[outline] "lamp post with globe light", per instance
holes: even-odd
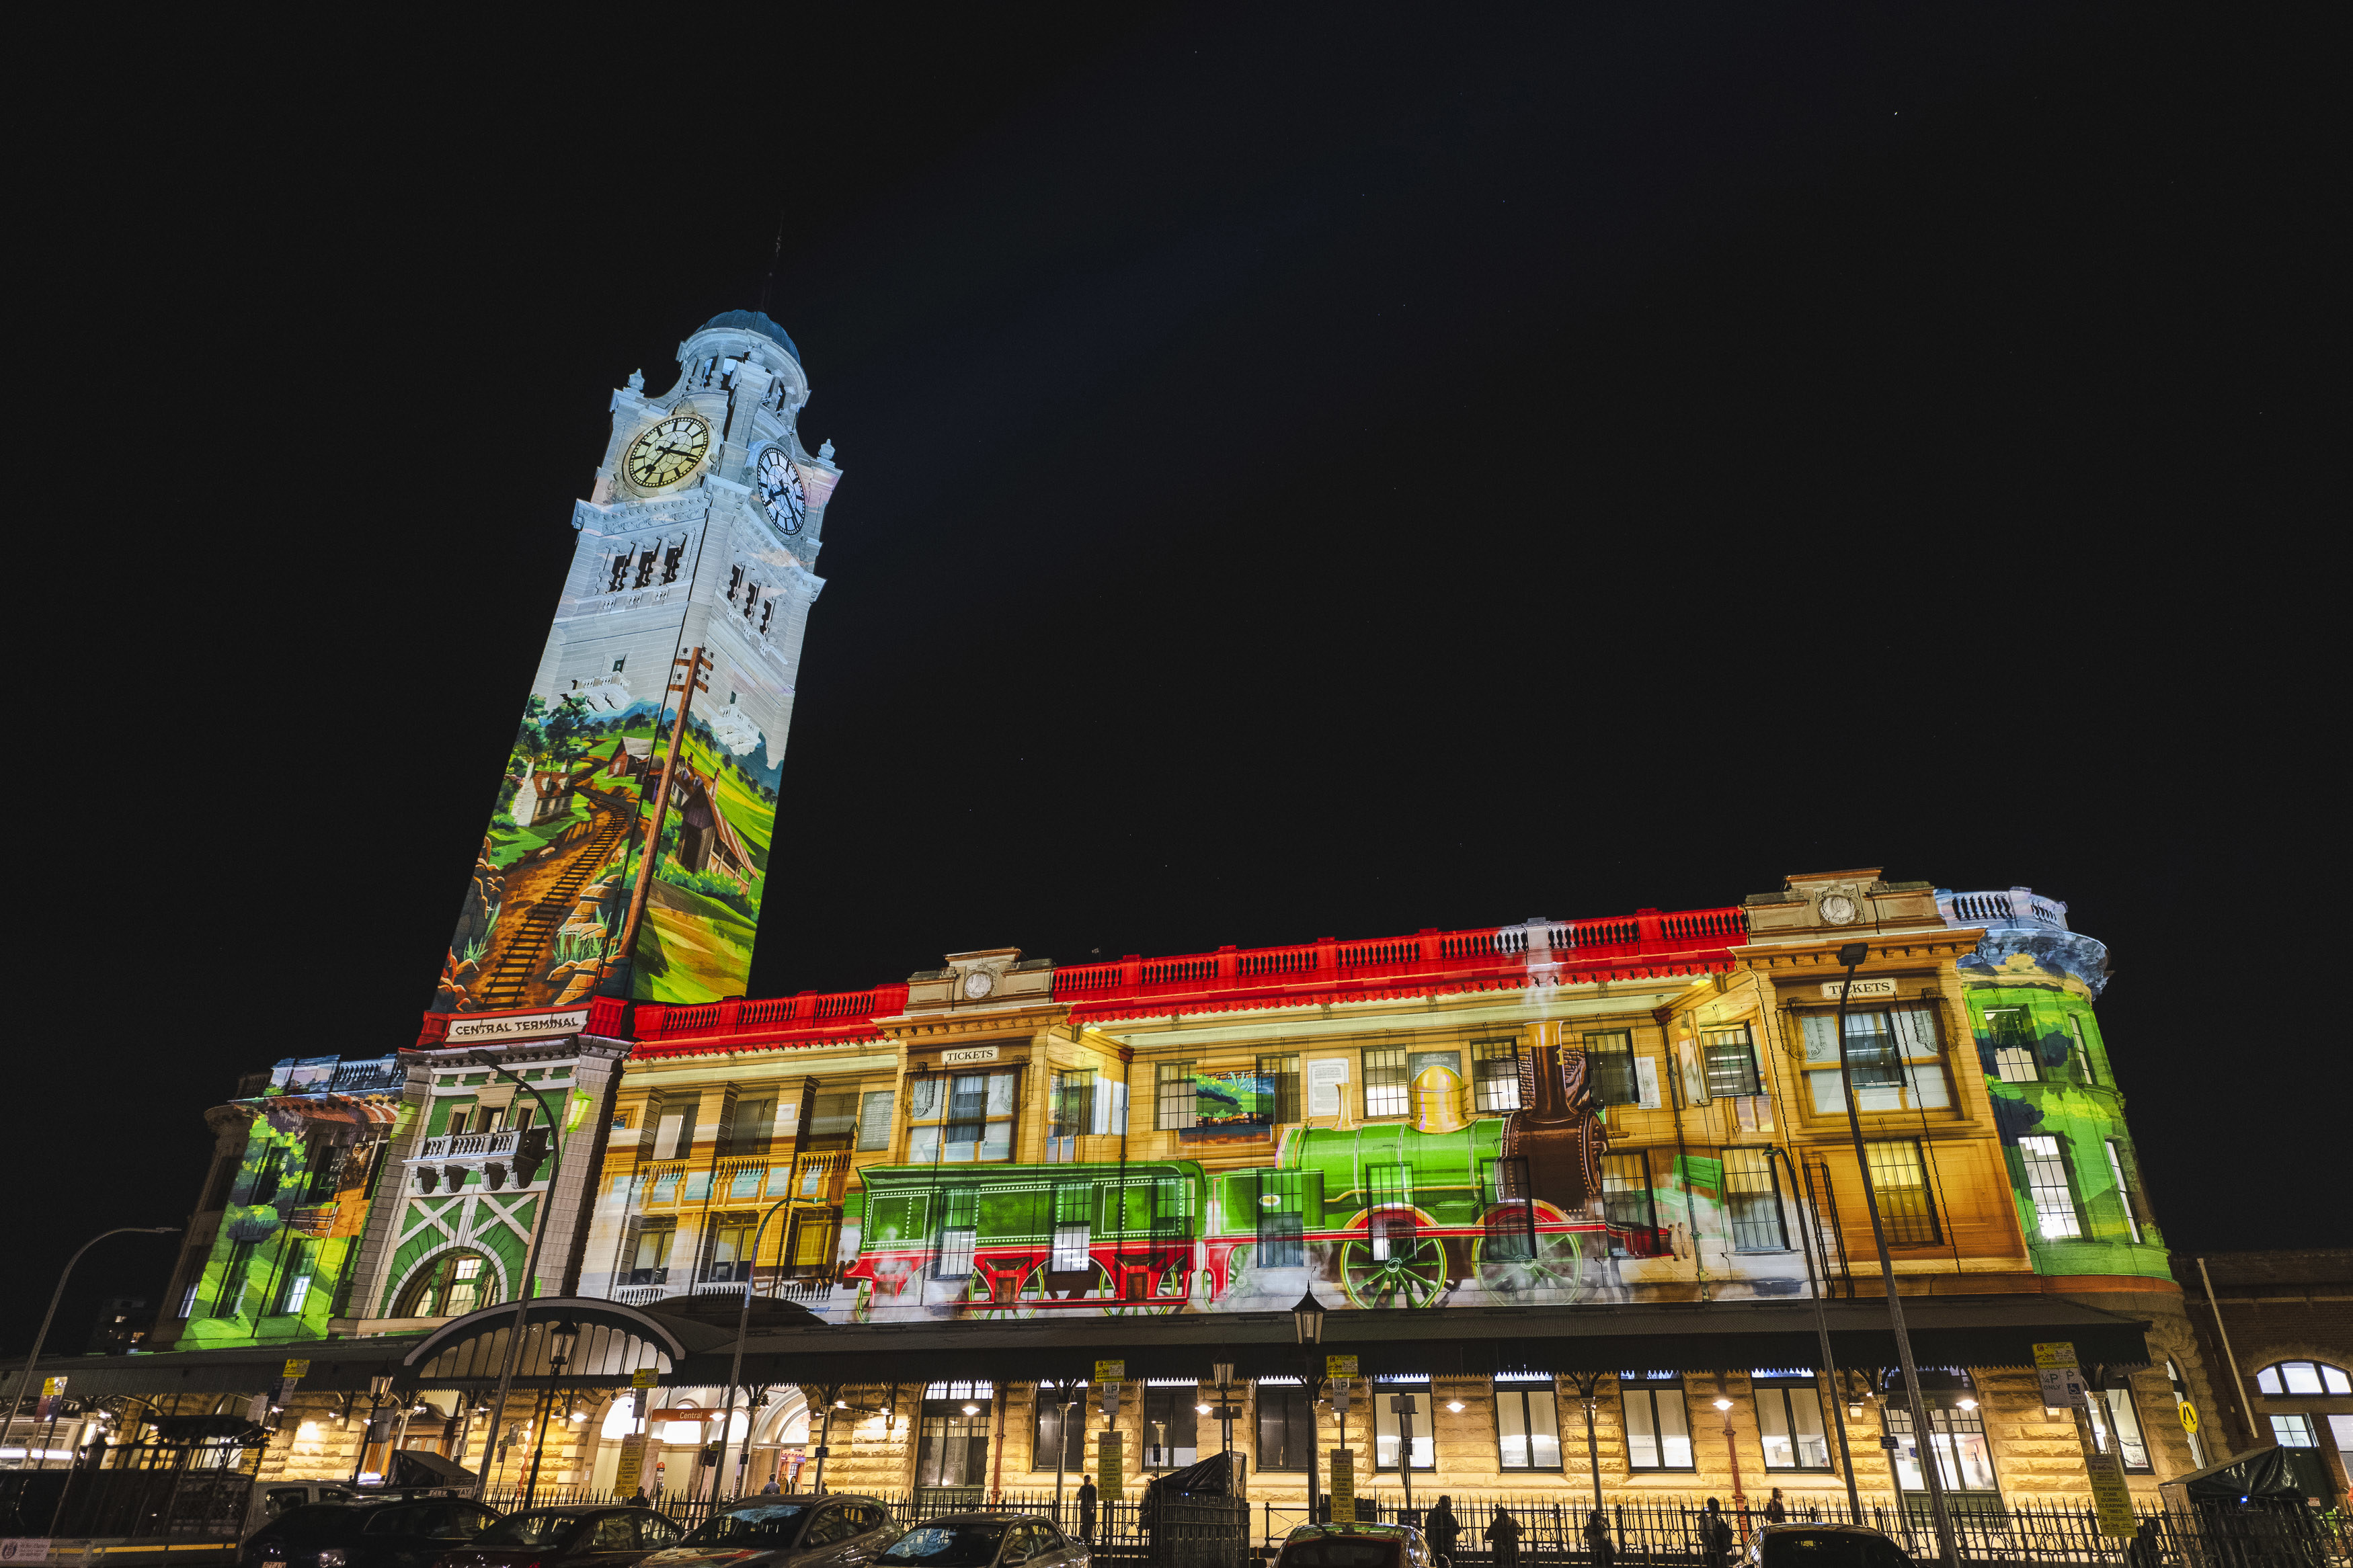
[[[1298,1342],[1303,1347],[1305,1370],[1306,1407],[1311,1437],[1307,1447],[1307,1516],[1311,1524],[1318,1519],[1318,1458],[1315,1449],[1321,1435],[1314,1415],[1318,1390],[1323,1381],[1314,1361],[1321,1345],[1326,1311],[1307,1288],[1292,1310]]]

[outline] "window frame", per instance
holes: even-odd
[[[1584,1031],[1580,1046],[1587,1061],[1588,1081],[1596,1103],[1605,1108],[1621,1105],[1640,1108],[1643,1102],[1631,1029]]]
[[[1195,1407],[1203,1401],[1198,1384],[1187,1386],[1154,1386],[1148,1382],[1138,1403],[1138,1465],[1145,1474],[1182,1468],[1198,1461],[1199,1426],[1203,1419]],[[1155,1405],[1170,1427],[1168,1435],[1173,1440],[1180,1423],[1188,1428],[1189,1445],[1172,1441],[1156,1448],[1150,1440]],[[1152,1457],[1157,1451],[1163,1458],[1156,1462]],[[1191,1454],[1193,1458],[1178,1458],[1179,1454]]]
[[[1523,1108],[1520,1042],[1515,1037],[1472,1040],[1469,1044],[1472,1076],[1472,1108],[1475,1115],[1506,1114]],[[1497,1072],[1489,1070],[1495,1063],[1508,1063],[1508,1071]]]
[[[911,1164],[970,1165],[1012,1163],[1018,1154],[1022,1068],[1018,1065],[1006,1068],[983,1068],[973,1073],[944,1069],[912,1075],[909,1081],[920,1091],[929,1088],[934,1114],[919,1114],[920,1101],[912,1095],[909,1107],[907,1163]],[[980,1080],[978,1117],[958,1111],[956,1102],[960,1080]],[[969,1141],[951,1139],[951,1131],[977,1128],[977,1135]],[[917,1148],[923,1133],[931,1132],[927,1152]],[[1008,1084],[1002,1095],[996,1090],[999,1080]],[[956,1149],[970,1149],[970,1155],[955,1154]],[[994,1108],[1000,1100],[1005,1109]]]
[[[2137,1186],[2133,1178],[2131,1165],[2126,1159],[2122,1140],[2114,1136],[2102,1140],[2130,1242],[2135,1245],[2146,1245],[2143,1223],[2139,1211]]]
[[[1864,1156],[1890,1247],[1936,1247],[1944,1245],[1942,1219],[1923,1139],[1900,1137],[1865,1140]],[[1892,1186],[1883,1177],[1892,1167],[1891,1162],[1873,1157],[1880,1150],[1909,1150],[1912,1168],[1919,1173],[1918,1185]],[[1900,1193],[1917,1194],[1917,1209],[1891,1205],[1890,1195]]]
[[[2046,1242],[2088,1240],[2066,1139],[2057,1133],[2023,1133],[2017,1141],[2028,1195],[2034,1205],[2040,1239]],[[2054,1231],[2054,1221],[2063,1219],[2066,1229]]]
[[[1366,1119],[1408,1116],[1410,1109],[1410,1085],[1409,1053],[1404,1047],[1389,1048],[1366,1048],[1361,1052],[1362,1116]]]
[[[1712,1029],[1703,1028],[1698,1037],[1703,1075],[1711,1100],[1755,1097],[1765,1092],[1754,1032],[1745,1019]]]
[[[1636,1222],[1620,1217],[1611,1205],[1639,1200],[1642,1217],[1639,1225],[1654,1233],[1658,1229],[1655,1194],[1647,1150],[1637,1149],[1601,1156],[1602,1196],[1605,1224],[1631,1227]],[[1640,1186],[1612,1191],[1612,1162],[1631,1162],[1640,1169]],[[1625,1257],[1637,1256],[1629,1249],[1621,1251],[1616,1236],[1610,1238],[1611,1256]]]
[[[1825,1412],[1820,1378],[1767,1378],[1751,1375],[1750,1384],[1764,1469],[1772,1474],[1820,1474],[1831,1473],[1830,1418]],[[1783,1436],[1793,1458],[1802,1458],[1809,1440],[1820,1450],[1820,1464],[1796,1463],[1778,1465],[1774,1462],[1765,1418],[1766,1406],[1777,1402],[1782,1413]],[[1799,1424],[1799,1411],[1802,1407],[1800,1396],[1810,1401],[1815,1426],[1810,1433],[1802,1433]]]
[[[1260,1054],[1255,1058],[1254,1068],[1258,1076],[1268,1082],[1272,1100],[1272,1120],[1275,1126],[1302,1122],[1304,1119],[1304,1108],[1301,1055],[1296,1052]]]
[[[1719,1149],[1723,1181],[1724,1214],[1736,1254],[1768,1254],[1792,1251],[1787,1215],[1778,1185],[1778,1172],[1770,1147],[1735,1145]],[[1759,1207],[1771,1220],[1770,1245],[1760,1239],[1767,1234],[1754,1223]],[[1762,1176],[1762,1190],[1750,1186],[1735,1189],[1736,1174],[1746,1183]],[[1741,1156],[1744,1169],[1735,1171],[1735,1155]],[[1744,1168],[1752,1155],[1758,1163],[1756,1169]],[[1755,1237],[1743,1232],[1750,1229],[1757,1230]]]
[[[1312,1392],[1299,1381],[1258,1380],[1253,1386],[1250,1429],[1255,1469],[1289,1475],[1307,1472],[1307,1462],[1290,1462],[1291,1449],[1303,1433],[1308,1452],[1313,1453],[1321,1439]],[[1281,1411],[1280,1428],[1282,1434],[1282,1455],[1278,1460],[1269,1461],[1266,1436],[1270,1405]]]
[[[1630,1475],[1640,1473],[1686,1473],[1697,1470],[1697,1449],[1691,1425],[1686,1382],[1679,1373],[1670,1378],[1649,1377],[1621,1372],[1618,1380],[1625,1465]],[[1684,1450],[1684,1463],[1666,1463],[1670,1435],[1664,1432],[1660,1412],[1663,1408],[1674,1409],[1680,1426],[1679,1436]],[[1653,1457],[1652,1463],[1639,1462],[1636,1456],[1637,1428],[1634,1413],[1639,1399],[1645,1412],[1644,1426]],[[1663,1393],[1672,1394],[1672,1405],[1662,1406],[1657,1396]]]
[[[1194,1077],[1197,1062],[1189,1058],[1182,1061],[1155,1063],[1155,1131],[1181,1132],[1198,1126],[1197,1088]]]
[[[1056,1385],[1042,1384],[1033,1388],[1031,1471],[1055,1470],[1054,1437],[1048,1435],[1047,1426],[1051,1421],[1062,1441],[1061,1468],[1066,1473],[1083,1473],[1087,1468],[1087,1410],[1083,1383],[1073,1386],[1070,1393],[1078,1396],[1064,1404],[1064,1396]]]
[[[1489,1382],[1499,1474],[1542,1474],[1565,1472],[1565,1455],[1560,1439],[1556,1384],[1549,1378],[1540,1383]],[[1506,1453],[1504,1415],[1506,1400],[1517,1403],[1523,1426],[1519,1436],[1527,1452],[1525,1462],[1514,1465]],[[1550,1436],[1555,1462],[1549,1465],[1536,1463],[1537,1441],[1540,1436]],[[1540,1432],[1535,1415],[1540,1409],[1544,1416],[1544,1430]]]
[[[2313,1357],[2282,1358],[2259,1368],[2255,1375],[2259,1394],[2267,1398],[2342,1398],[2353,1394],[2353,1371]],[[2292,1366],[2311,1368],[2315,1378],[2320,1386],[2315,1389],[2289,1389],[2283,1370]],[[2345,1387],[2329,1387],[2331,1373]]]
[[[1434,1384],[1429,1381],[1394,1381],[1377,1378],[1369,1386],[1374,1407],[1373,1473],[1400,1473],[1400,1467],[1394,1459],[1386,1465],[1380,1462],[1381,1444],[1388,1443],[1391,1455],[1398,1455],[1402,1445],[1399,1415],[1388,1406],[1392,1395],[1414,1394],[1418,1407],[1413,1416],[1414,1431],[1410,1451],[1405,1455],[1415,1473],[1433,1472],[1438,1468],[1434,1427]],[[1425,1447],[1430,1457],[1424,1461]]]

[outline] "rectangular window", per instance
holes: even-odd
[[[968,1385],[931,1384],[923,1402],[915,1484],[920,1488],[978,1488],[987,1484],[988,1474],[988,1436],[991,1420],[991,1402],[987,1384],[972,1385],[970,1395],[948,1394],[930,1397],[932,1388],[961,1389]],[[965,1415],[965,1405],[974,1406],[974,1414]]]
[[[1257,1173],[1256,1257],[1250,1261],[1253,1268],[1295,1268],[1303,1266],[1305,1259],[1303,1244],[1304,1173],[1263,1168]]]
[[[1611,1256],[1620,1257],[1638,1256],[1631,1243],[1648,1243],[1655,1227],[1652,1191],[1647,1170],[1647,1154],[1638,1152],[1601,1157],[1604,1212],[1609,1233]]]
[[[1398,1471],[1404,1422],[1411,1421],[1410,1463],[1413,1470],[1433,1470],[1435,1467],[1432,1389],[1426,1380],[1394,1384],[1383,1378],[1371,1384],[1376,1429],[1376,1470]],[[1403,1415],[1395,1407],[1399,1398],[1410,1398],[1415,1405],[1409,1415]]]
[[[1947,1493],[1966,1492],[1992,1493],[1998,1489],[1979,1410],[1931,1405],[1929,1415],[1942,1483]],[[1886,1433],[1898,1442],[1894,1456],[1899,1483],[1905,1492],[1925,1492],[1926,1487],[1910,1412],[1901,1401],[1892,1398],[1882,1406]]]
[[[1055,1072],[1050,1081],[1049,1127],[1047,1132],[1046,1160],[1050,1163],[1075,1163],[1079,1157],[1078,1138],[1088,1133],[1092,1122],[1096,1076],[1092,1068]]]
[[[1407,1115],[1409,1074],[1406,1051],[1400,1050],[1366,1050],[1362,1054],[1365,1072],[1364,1096],[1366,1118]]]
[[[1036,1394],[1031,1468],[1038,1471],[1056,1468],[1058,1441],[1060,1447],[1060,1468],[1067,1473],[1083,1473],[1088,1468],[1085,1393],[1083,1387],[1040,1384]]]
[[[1517,1042],[1512,1039],[1473,1041],[1472,1047],[1475,1074],[1474,1108],[1479,1113],[1505,1112],[1521,1109],[1519,1055]]]
[[[887,1151],[891,1147],[894,1091],[884,1089],[866,1092],[862,1095],[857,1148],[861,1152]]]
[[[1141,1407],[1145,1470],[1166,1470],[1188,1467],[1198,1461],[1198,1427],[1200,1418],[1195,1406],[1201,1402],[1198,1386],[1145,1388]]]
[[[1752,1377],[1765,1466],[1767,1470],[1827,1470],[1831,1468],[1818,1384],[1812,1381],[1766,1380]]]
[[[277,1310],[280,1314],[300,1314],[310,1292],[312,1281],[311,1274],[305,1272],[291,1276],[285,1281]]]
[[[2098,1080],[2084,1025],[2082,1016],[2072,1015],[2066,1019],[2069,1034],[2071,1063],[2080,1082],[2088,1087],[2098,1087]]]
[[[1896,1033],[1891,1015],[1882,1011],[1850,1012],[1846,1018],[1847,1064],[1852,1080],[1858,1089],[1872,1087],[1900,1087],[1903,1082],[1902,1060]]]
[[[1263,1471],[1305,1471],[1318,1442],[1314,1411],[1304,1386],[1261,1381],[1256,1384],[1257,1468]]]
[[[2333,1414],[2326,1416],[2332,1438],[2343,1461],[2353,1464],[2353,1415]]]
[[[1417,1228],[1413,1213],[1412,1166],[1403,1163],[1367,1165],[1366,1176],[1369,1212],[1368,1230],[1372,1260],[1377,1263],[1410,1260],[1415,1255]]]
[[[683,1146],[691,1143],[691,1134],[686,1109],[663,1107],[658,1114],[653,1156],[656,1161],[667,1161],[680,1157]]]
[[[1074,1183],[1057,1184],[1052,1192],[1053,1221],[1049,1269],[1068,1274],[1090,1268],[1093,1188],[1090,1185]]]
[[[1000,1162],[1011,1159],[1015,1127],[1015,1105],[1018,1068],[983,1073],[956,1073],[939,1078],[924,1077],[913,1080],[908,1160],[910,1163]],[[819,1096],[817,1110],[822,1112],[827,1097]]]
[[[628,1282],[632,1285],[659,1285],[667,1282],[668,1260],[675,1232],[674,1226],[666,1224],[658,1227],[648,1227],[640,1230],[631,1249]]]
[[[2138,1198],[2118,1141],[2109,1138],[2105,1143],[2106,1154],[2121,1209],[2131,1241],[2138,1245],[2144,1241],[2138,1212]]]
[[[1620,1373],[1620,1384],[1624,1413],[1629,1468],[1634,1470],[1687,1470],[1695,1468],[1688,1424],[1683,1386],[1680,1377],[1628,1372]]]
[[[935,1278],[955,1279],[971,1275],[976,1236],[976,1194],[971,1190],[949,1189],[941,1194],[943,1219],[934,1267]]]
[[[1303,1116],[1300,1058],[1294,1054],[1258,1056],[1255,1066],[1257,1074],[1264,1080],[1271,1098],[1272,1121],[1279,1125],[1300,1121]]]
[[[201,1279],[189,1284],[184,1293],[177,1315],[181,1319],[188,1319],[194,1315],[197,1298],[201,1288]]]
[[[773,1095],[738,1101],[729,1131],[728,1142],[723,1158],[755,1157],[766,1154],[776,1129],[776,1100]]]
[[[1554,1389],[1549,1381],[1536,1384],[1495,1384],[1493,1392],[1496,1416],[1499,1468],[1505,1470],[1559,1470],[1561,1464]]]
[[[1601,1106],[1641,1105],[1644,1099],[1636,1068],[1630,1031],[1586,1032],[1583,1040],[1594,1097]]]
[[[751,1278],[751,1261],[749,1251],[755,1222],[751,1216],[724,1215],[714,1217],[712,1227],[709,1257],[704,1278],[712,1282],[744,1282]]]
[[[2044,1239],[2077,1239],[2084,1234],[2071,1189],[2065,1161],[2057,1138],[2051,1135],[2023,1135],[2018,1141],[2029,1191],[2036,1207],[2041,1234]]]
[[[1726,1029],[1702,1032],[1701,1042],[1704,1056],[1707,1089],[1711,1099],[1757,1095],[1761,1090],[1757,1061],[1748,1025],[1744,1023]]]
[[[2110,1388],[2098,1391],[2099,1405],[2095,1407],[2094,1436],[2102,1452],[2110,1451],[2112,1439],[2124,1470],[2147,1473],[2152,1468],[2149,1453],[2129,1388]]]
[[[1488,1209],[1482,1246],[1482,1257],[1497,1261],[1532,1260],[1536,1255],[1534,1209],[1527,1159],[1515,1157],[1485,1162]]]
[[[850,1147],[857,1130],[859,1098],[855,1091],[822,1093],[814,1096],[808,1123],[808,1135],[805,1147],[813,1151],[846,1150]],[[758,1152],[763,1151],[752,1148],[745,1152]]]
[[[1723,1173],[1726,1205],[1736,1252],[1778,1252],[1789,1250],[1783,1209],[1778,1189],[1778,1175],[1769,1150],[1755,1148],[1729,1148],[1723,1151]]]
[[[787,1253],[791,1268],[796,1276],[821,1270],[834,1260],[837,1232],[833,1218],[829,1214],[818,1213],[802,1215],[793,1221]]]
[[[1156,1129],[1164,1131],[1191,1129],[1197,1125],[1197,1092],[1193,1076],[1194,1064],[1189,1061],[1158,1064],[1156,1070]]]
[[[1894,1245],[1936,1245],[1942,1239],[1930,1191],[1920,1143],[1915,1140],[1888,1140],[1865,1142],[1868,1166],[1888,1240]]]
[[[1986,1008],[1985,1017],[1994,1053],[1997,1076],[2004,1082],[2036,1082],[2042,1078],[2037,1038],[2031,1011],[2023,1005]]]
[[[2309,1416],[2298,1414],[2285,1415],[2273,1415],[2268,1417],[2274,1443],[2282,1447],[2312,1448],[2317,1447],[2315,1427]]]

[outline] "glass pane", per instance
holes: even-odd
[[[2353,1393],[2353,1382],[2349,1382],[2347,1372],[2336,1366],[2324,1364],[2321,1369],[2327,1391],[2333,1394]]]
[[[2316,1447],[2314,1429],[2309,1418],[2302,1415],[2274,1415],[2269,1417],[2274,1441],[2282,1447]]]
[[[1798,1464],[1806,1468],[1828,1468],[1830,1465],[1828,1441],[1824,1430],[1820,1396],[1815,1387],[1781,1390],[1787,1395],[1791,1431]]]
[[[2145,1470],[2150,1468],[2149,1457],[2130,1393],[2123,1388],[2102,1391],[2110,1414],[2111,1427],[2116,1437],[2122,1464],[2128,1469]]]
[[[1547,1384],[1525,1391],[1531,1467],[1539,1469],[1557,1469],[1562,1466],[1553,1386]]]
[[[1624,1393],[1623,1399],[1630,1468],[1656,1468],[1660,1467],[1659,1448],[1651,1411],[1651,1393],[1647,1390],[1634,1390]]]
[[[2290,1394],[2316,1394],[2323,1393],[2323,1384],[2316,1364],[2308,1362],[2293,1362],[2281,1364],[2285,1392]]]
[[[1662,1466],[1670,1468],[1691,1468],[1694,1465],[1692,1443],[1687,1426],[1683,1392],[1681,1388],[1654,1390]]]
[[[1529,1468],[1525,1390],[1497,1390],[1495,1394],[1500,1468],[1507,1469]]]
[[[1841,1076],[1839,1071],[1816,1069],[1806,1073],[1816,1114],[1844,1113],[1845,1101]]]
[[[991,1116],[1009,1116],[1015,1111],[1014,1098],[1018,1077],[1016,1073],[1001,1072],[988,1076],[987,1094],[987,1113]]]
[[[939,1156],[941,1127],[934,1125],[911,1128],[908,1148],[909,1163],[921,1164],[933,1163]]]
[[[1908,1068],[1912,1079],[1913,1102],[1915,1109],[1943,1109],[1950,1104],[1948,1081],[1943,1068],[1934,1064],[1915,1064]]]
[[[1767,1468],[1796,1468],[1798,1464],[1788,1428],[1788,1405],[1787,1390],[1777,1387],[1757,1389],[1756,1396],[1762,1452]]]

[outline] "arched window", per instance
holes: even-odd
[[[2260,1370],[2255,1376],[2260,1392],[2271,1395],[2341,1395],[2353,1394],[2353,1380],[2345,1369],[2328,1363],[2306,1361],[2274,1363]]]
[[[396,1315],[403,1317],[451,1317],[462,1315],[488,1304],[494,1277],[488,1259],[478,1252],[458,1250],[442,1254],[413,1279],[402,1295]]]

